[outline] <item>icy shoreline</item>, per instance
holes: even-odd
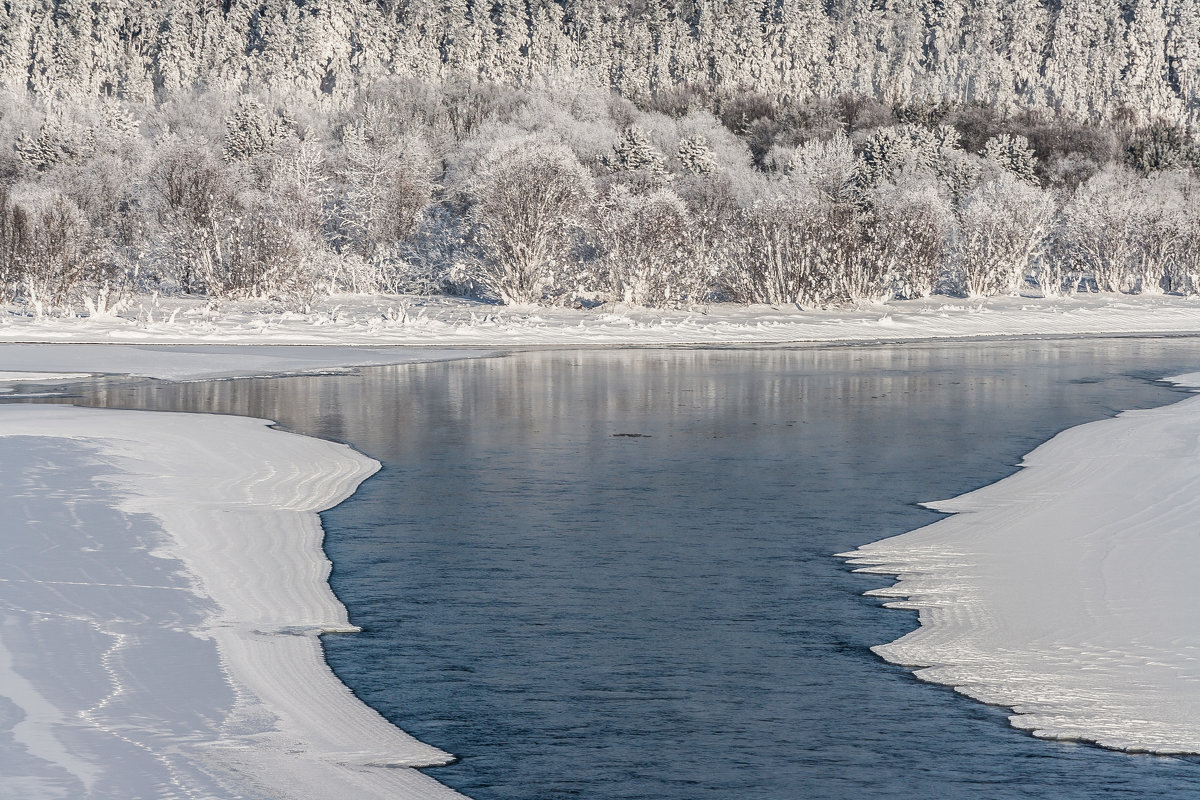
[[[1027,455],[1016,474],[951,500],[927,505],[953,515],[923,528],[841,554],[861,572],[898,576],[895,585],[867,593],[893,599],[886,606],[918,611],[920,627],[892,643],[872,648],[886,661],[914,668],[919,679],[946,685],[982,702],[1012,709],[1011,724],[1041,738],[1084,741],[1119,750],[1165,754],[1200,754],[1200,608],[1195,601],[1200,581],[1200,542],[1195,523],[1200,517],[1200,396],[1156,409],[1132,411],[1064,431]],[[1170,379],[1180,385],[1200,389],[1200,372]]]
[[[678,310],[649,309],[616,305],[587,310],[546,307],[499,306],[460,298],[364,295],[332,297],[304,310],[253,302],[212,303],[188,298],[141,298],[119,317],[30,317],[20,309],[0,310],[0,342],[186,345],[275,345],[467,347],[661,345],[881,342],[1032,335],[1075,336],[1127,334],[1162,335],[1200,333],[1200,297],[1105,294],[1078,294],[1060,298],[1016,297],[961,299],[942,297],[822,310],[721,304]]]
[[[460,796],[410,767],[444,764],[451,757],[406,735],[360,701],[335,677],[323,659],[319,633],[355,630],[329,586],[318,513],[348,497],[379,465],[345,446],[269,429],[265,421],[217,415],[166,414],[47,406],[0,406],[0,443],[50,452],[46,462],[25,477],[21,497],[69,507],[69,519],[56,527],[33,519],[22,534],[46,539],[3,565],[5,598],[0,644],[0,667],[9,701],[17,707],[0,737],[5,782],[43,797],[231,796],[263,798],[452,798]],[[97,490],[124,523],[88,526],[81,511],[89,489]],[[140,546],[114,545],[115,535],[144,525],[153,521]]]

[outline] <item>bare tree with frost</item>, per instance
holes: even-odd
[[[0,191],[0,281],[9,301],[20,298],[30,305],[38,317],[53,309],[65,307],[81,299],[80,294],[88,285],[105,279],[106,267],[97,239],[85,216],[72,200],[56,190],[40,187],[29,187],[30,193],[16,201],[10,199],[6,192]]]
[[[793,179],[807,184],[829,203],[838,204],[854,202],[859,198],[859,176],[862,169],[849,138],[839,130],[828,140],[814,139],[797,146],[788,163],[788,170]]]
[[[789,191],[775,191],[768,199],[756,201],[740,210],[728,247],[730,259],[727,281],[730,293],[737,300],[748,303],[793,304],[803,307],[821,307],[837,302],[877,299],[883,281],[880,263],[864,258],[861,214],[854,204],[831,204],[811,195]]]
[[[339,216],[350,250],[369,260],[412,234],[431,199],[434,188],[431,172],[432,156],[422,137],[396,127],[382,109],[369,105],[362,117],[343,131],[341,176],[345,185]]]
[[[602,268],[608,279],[613,299],[630,304],[645,306],[663,306],[682,303],[690,297],[694,301],[703,290],[703,276],[696,268],[700,261],[693,252],[690,233],[694,224],[682,199],[671,189],[661,189],[648,194],[635,193],[623,185],[616,185],[597,203],[597,233],[602,252]]]
[[[881,273],[888,278],[880,290],[888,295],[903,298],[927,297],[937,291],[944,277],[948,246],[954,224],[954,217],[949,200],[933,176],[926,173],[903,172],[894,183],[888,182],[875,187],[870,196],[871,216],[867,234],[870,256],[879,262]]]
[[[1063,255],[1089,276],[1099,291],[1113,292],[1131,289],[1135,280],[1133,267],[1137,245],[1135,236],[1139,199],[1135,188],[1136,176],[1125,168],[1106,168],[1080,186],[1063,208]]]
[[[1176,212],[1179,240],[1165,277],[1165,290],[1192,295],[1200,293],[1200,199],[1197,195],[1196,187],[1192,186],[1184,197],[1182,207]]]
[[[475,240],[482,252],[476,267],[479,282],[506,303],[538,303],[570,267],[571,253],[592,197],[592,178],[572,152],[563,145],[533,138],[495,146],[485,159],[468,192]]]
[[[957,226],[953,252],[955,266],[959,272],[962,288],[970,298],[1001,294],[1019,294],[1036,261],[1044,251],[1052,228],[1056,208],[1052,196],[1037,187],[1028,185],[1007,172],[1001,172],[994,179],[983,182],[960,203],[957,213]]]

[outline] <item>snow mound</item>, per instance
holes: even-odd
[[[983,702],[1012,708],[1011,724],[1043,738],[1086,741],[1129,752],[1200,753],[1200,538],[1200,397],[1165,407],[1132,412],[1067,430],[1028,454],[1019,471],[1004,480],[931,507],[953,515],[923,528],[842,554],[862,572],[897,575],[896,585],[868,593],[894,599],[888,606],[919,611],[920,628],[894,642],[873,648],[884,660],[916,668],[918,678],[946,685]],[[1189,386],[1200,386],[1200,373],[1174,379]]]
[[[460,798],[413,767],[445,764],[451,756],[410,737],[353,696],[324,663],[319,633],[356,630],[330,588],[318,512],[344,500],[379,464],[342,445],[272,430],[265,421],[227,416],[116,411],[50,406],[0,405],[0,442],[9,456],[48,443],[77,460],[55,457],[22,475],[17,501],[27,509],[67,507],[58,525],[45,525],[32,515],[25,526],[10,526],[0,589],[0,689],[10,710],[0,727],[0,768],[8,787],[24,787],[29,797],[114,797],[379,798]],[[149,544],[127,546],[129,531],[148,523],[157,532]],[[88,507],[107,503],[120,519],[98,524]],[[36,665],[49,663],[60,675],[45,675]]]

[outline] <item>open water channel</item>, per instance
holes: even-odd
[[[973,489],[1009,474],[1024,454],[1066,426],[1180,399],[1179,392],[1153,379],[1200,369],[1200,341],[1191,338],[988,342],[815,348],[559,350],[464,361],[365,369],[350,375],[179,384],[111,382],[92,388],[83,402],[114,407],[230,413],[275,419],[286,429],[351,443],[385,465],[352,499],[324,515],[334,588],[363,634],[325,637],[330,665],[355,692],[408,732],[461,758],[430,774],[476,799],[794,800],[798,798],[1194,798],[1200,794],[1200,763],[1194,760],[1125,755],[1078,744],[1040,741],[1008,727],[1003,710],[977,704],[878,659],[868,649],[915,628],[915,614],[884,609],[861,593],[887,580],[854,573],[832,554],[932,522],[937,515],[916,505]]]

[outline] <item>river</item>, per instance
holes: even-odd
[[[1155,378],[1200,369],[1200,340],[1127,338],[790,348],[551,350],[464,361],[371,368],[347,375],[187,383],[101,381],[83,401],[113,407],[229,413],[274,419],[289,430],[348,442],[385,465],[352,499],[324,515],[334,588],[363,634],[325,637],[328,661],[354,692],[410,733],[461,758],[431,775],[478,800],[539,800],[550,798],[689,800],[898,797],[989,798],[1195,797],[1200,790],[1200,762],[1126,755],[1077,744],[1040,741],[1006,726],[1004,711],[975,703],[879,660],[868,649],[913,629],[916,615],[884,609],[861,593],[887,580],[854,573],[833,554],[937,520],[917,503],[950,497],[1008,475],[1024,454],[1063,428],[1182,396]]]

